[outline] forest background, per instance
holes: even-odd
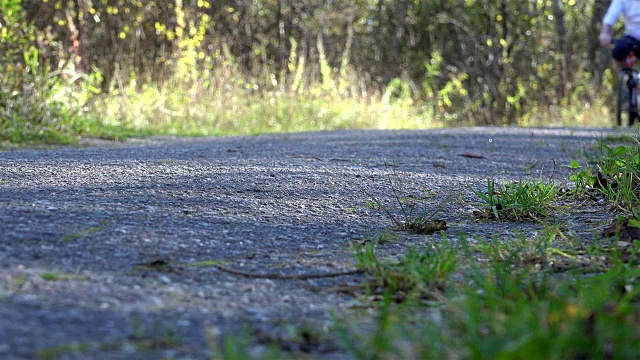
[[[597,43],[601,20],[609,4],[609,0],[420,0],[59,0],[1,0],[2,12],[0,19],[0,142],[72,142],[80,136],[119,137],[135,134],[212,135],[355,128],[416,128],[479,125],[593,125],[612,126],[616,78],[608,50]],[[620,36],[623,22],[619,22],[616,34]]]

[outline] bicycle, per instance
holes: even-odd
[[[636,45],[627,57],[623,64],[623,66],[619,73],[617,113],[616,115],[617,125],[622,127],[623,121],[629,125],[627,126],[633,126],[635,119],[640,118],[638,114],[637,87],[639,79],[638,71],[634,69],[635,58],[635,53],[638,49]]]

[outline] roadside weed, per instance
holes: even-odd
[[[602,143],[600,146],[600,151],[597,156],[599,169],[597,176],[594,182],[594,187],[601,192],[610,203],[618,207],[632,217],[637,219],[640,214],[637,209],[640,205],[640,148],[636,142],[635,146],[626,145],[613,147]]]
[[[610,270],[606,273],[588,278],[555,280],[544,274],[538,277],[508,271],[494,266],[485,277],[486,281],[478,284],[477,288],[468,288],[464,302],[453,306],[461,320],[459,345],[466,347],[471,358],[548,358],[637,357],[640,353],[640,348],[637,344],[638,329],[633,316],[640,315],[638,309],[629,306],[633,297],[617,288],[616,284],[624,284],[630,275],[637,272],[618,268]]]
[[[488,259],[491,263],[500,264],[508,268],[523,267],[532,268],[538,270],[542,269],[548,262],[549,249],[551,245],[549,238],[543,236],[532,238],[528,238],[522,234],[518,234],[516,238],[512,239],[501,240],[496,238],[491,241],[480,241],[472,246]]]
[[[375,244],[386,244],[396,242],[400,240],[400,236],[395,232],[389,229],[382,229],[381,231],[374,235],[366,238],[362,240],[362,243],[366,243],[371,242]]]
[[[613,181],[607,181],[602,187],[598,188],[610,203],[618,207],[623,211],[628,213],[634,218],[638,218],[640,214],[637,210],[640,205],[640,179],[639,174],[635,174],[627,172],[621,172],[613,177]]]
[[[100,232],[104,230],[105,226],[109,224],[109,221],[102,221],[96,226],[81,230],[81,231],[73,233],[68,234],[62,237],[61,242],[66,243],[72,241],[94,233]]]
[[[90,281],[91,277],[88,275],[80,274],[62,273],[50,272],[52,271],[40,274],[40,278],[44,280],[51,281]]]
[[[56,281],[59,279],[58,275],[52,272],[48,272],[40,275],[41,278],[48,281]]]
[[[446,289],[446,280],[457,270],[458,256],[458,250],[455,244],[448,241],[444,235],[442,241],[424,249],[411,248],[400,260],[390,259],[380,259],[375,252],[376,247],[374,243],[369,243],[356,250],[355,257],[357,267],[365,270],[370,276],[369,286],[380,292],[389,291],[393,294],[397,302],[413,295],[425,299],[438,299]]]
[[[337,335],[343,346],[356,359],[438,359],[445,358],[445,340],[436,320],[432,318],[421,316],[409,310],[401,304],[396,304],[390,291],[386,291],[374,316],[375,323],[372,332],[365,332],[356,330],[352,322],[334,315],[334,320]]]
[[[355,251],[356,265],[368,274],[369,299],[371,318],[349,323],[342,318],[335,318],[337,332],[345,348],[357,359],[430,359],[434,358],[513,359],[640,358],[640,288],[637,284],[640,274],[640,154],[637,135],[633,140],[625,136],[623,146],[610,146],[600,142],[598,152],[588,160],[597,165],[581,165],[576,159],[567,166],[571,173],[569,180],[575,185],[574,199],[560,197],[558,187],[550,181],[527,180],[502,184],[488,178],[485,190],[470,189],[480,201],[483,217],[499,220],[536,221],[536,230],[522,231],[513,236],[493,236],[488,240],[480,236],[468,239],[462,233],[454,242],[446,238],[423,247],[415,247],[403,254],[388,256],[372,241]],[[556,217],[554,212],[567,201],[580,206],[591,199],[600,201],[591,203],[594,211],[615,212],[616,222],[603,231],[599,220],[591,240],[579,235],[572,218]],[[372,205],[382,205],[377,200]]]
[[[275,346],[271,346],[267,348],[257,347],[254,346],[255,342],[247,327],[244,327],[239,335],[221,335],[216,328],[205,329],[205,339],[211,355],[210,360],[240,360],[255,359],[274,360],[286,358],[282,352]]]
[[[623,143],[632,145],[637,144],[637,134],[608,134],[610,135],[606,135],[599,141],[602,143],[608,142],[611,143]]]
[[[502,185],[497,185],[494,179],[487,179],[487,192],[476,190],[470,187],[472,192],[483,201],[480,206],[484,208],[486,217],[505,220],[536,219],[550,217],[555,207],[554,202],[558,193],[558,189],[553,182],[549,182],[525,180],[517,182],[513,182]]]
[[[553,243],[559,236],[555,227],[530,240],[521,235],[503,245],[486,243],[478,245],[461,237],[456,248],[443,242],[443,251],[437,252],[426,262],[413,262],[429,269],[416,271],[407,259],[423,254],[415,251],[396,263],[376,260],[372,245],[365,249],[365,262],[380,284],[387,284],[382,299],[375,309],[374,328],[365,332],[339,318],[334,319],[339,337],[348,351],[357,359],[420,358],[523,358],[532,359],[565,358],[636,358],[640,356],[640,327],[636,324],[640,313],[640,287],[635,286],[640,270],[617,252],[616,248],[591,248],[592,255],[607,257],[609,265],[588,276],[559,276],[559,272],[571,273],[569,267],[553,267],[554,260],[584,254],[584,249],[558,249]],[[415,279],[430,279],[421,283],[434,287],[435,279],[448,280],[446,292],[440,291],[438,301],[423,301],[419,296],[404,297],[400,303],[397,296],[401,289],[417,289]],[[451,257],[445,254],[455,254],[455,266],[443,266]],[[401,278],[405,287],[392,285],[400,283]],[[427,276],[413,275],[428,272]]]
[[[595,178],[589,170],[584,168],[580,165],[578,161],[572,159],[570,165],[566,166],[571,170],[572,174],[569,179],[574,183],[575,187],[575,194],[578,195],[584,194],[588,189],[590,187],[594,185]]]
[[[394,201],[400,215],[398,215],[376,197],[366,191],[364,192],[369,198],[365,201],[368,207],[376,211],[381,211],[385,213],[391,221],[395,229],[399,230],[408,231],[423,235],[428,235],[437,232],[447,230],[447,225],[445,221],[433,218],[439,213],[450,203],[455,196],[455,193],[451,193],[441,201],[436,209],[432,211],[420,209],[420,206],[427,197],[420,197],[403,195],[401,179],[394,165],[391,172],[387,174],[387,181]]]
[[[81,353],[86,351],[90,349],[90,345],[83,343],[69,343],[67,344],[62,344],[54,346],[41,349],[36,352],[37,359],[42,360],[53,360],[61,358],[66,355]]]
[[[605,174],[611,174],[620,171],[630,171],[637,170],[637,165],[635,157],[638,154],[633,154],[630,148],[621,145],[621,146],[612,147],[603,143],[600,148],[602,148],[601,155],[599,162],[600,167]]]

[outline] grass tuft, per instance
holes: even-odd
[[[498,220],[509,220],[538,219],[551,217],[555,208],[554,201],[558,193],[558,187],[552,182],[547,182],[536,180],[526,180],[499,185],[492,179],[487,179],[487,191],[481,191],[470,188],[473,193],[483,201],[480,206],[484,208],[484,216]]]
[[[499,185],[493,180],[487,180],[487,191],[471,190],[481,199],[484,217],[501,220],[533,220],[544,224],[544,230],[531,235],[520,233],[516,237],[468,240],[462,233],[455,243],[444,238],[441,243],[420,250],[413,248],[403,255],[385,259],[374,241],[367,243],[355,252],[356,263],[369,274],[370,293],[381,294],[369,305],[374,317],[367,319],[335,316],[335,327],[345,349],[357,359],[436,358],[525,358],[529,359],[590,358],[640,358],[640,287],[636,285],[640,275],[640,222],[637,218],[640,158],[637,145],[626,140],[625,145],[615,146],[600,145],[602,150],[593,157],[598,169],[582,166],[576,160],[569,166],[572,171],[570,180],[576,184],[576,194],[587,195],[572,198],[579,206],[593,196],[594,191],[601,194],[606,212],[614,207],[616,220],[606,231],[606,238],[586,242],[565,229],[566,225],[549,221],[561,200],[557,188],[550,182],[528,181]]]
[[[450,243],[444,235],[441,242],[429,248],[423,249],[412,248],[400,260],[381,259],[377,256],[374,243],[369,243],[357,249],[355,255],[357,267],[365,270],[370,277],[369,286],[377,293],[388,292],[392,293],[396,301],[402,301],[409,297],[416,297],[428,300],[440,298],[440,294],[446,290],[446,283],[450,275],[457,269],[458,251],[455,245]]]

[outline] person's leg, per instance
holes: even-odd
[[[632,37],[628,37],[631,47],[630,52],[633,52],[635,57],[639,59],[640,59],[640,39],[637,39]],[[637,99],[636,105],[640,104],[640,80],[636,79],[636,93]]]
[[[617,64],[619,71],[627,67],[626,61],[628,56],[631,52],[635,52],[636,56],[640,55],[640,41],[632,37],[625,35],[619,39],[615,42],[614,47],[612,51],[612,55]],[[637,94],[636,104],[640,103],[640,81],[636,81],[636,96]]]
[[[626,66],[626,61],[628,54],[632,52],[633,46],[636,41],[635,39],[629,36],[623,36],[616,41],[612,50],[612,56],[614,60],[615,60],[619,70],[623,70]]]
[[[624,69],[624,63],[626,59],[628,54],[632,52],[634,46],[637,42],[637,40],[629,36],[625,35],[617,40],[614,45],[612,52],[612,56],[617,63]]]

